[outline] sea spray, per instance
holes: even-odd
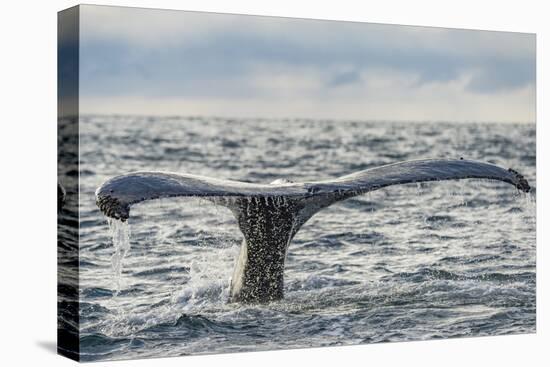
[[[226,203],[235,199],[230,197],[220,197],[213,200],[198,198],[198,217],[207,219],[202,221],[202,226],[208,222],[208,228],[197,229],[195,254],[197,254],[189,263],[189,277],[186,283],[178,286],[178,290],[174,292],[171,298],[172,311],[177,310],[181,312],[194,312],[200,309],[220,306],[226,304],[229,297],[229,290],[233,269],[239,252],[241,236],[236,230],[235,216],[224,206],[220,206],[220,202]],[[228,230],[236,232],[232,236]],[[217,215],[212,216],[213,211]]]
[[[184,312],[221,305],[227,303],[229,296],[229,291],[231,278],[240,246],[236,243],[217,248],[213,248],[207,245],[201,251],[201,255],[197,256],[191,261],[189,269],[189,278],[185,285],[178,291],[173,294],[171,302],[173,306]],[[220,235],[219,240],[223,241]]]
[[[109,227],[111,232],[113,245],[115,250],[111,258],[111,263],[113,275],[113,279],[115,288],[115,297],[119,293],[121,286],[122,270],[123,268],[122,261],[130,248],[130,229],[127,221],[123,222],[112,218],[108,218]]]

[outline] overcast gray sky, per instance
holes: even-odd
[[[464,30],[266,17],[96,6],[81,6],[80,108],[82,113],[101,113],[283,118],[321,118],[367,120],[416,120],[526,122],[535,122],[535,36],[531,34]]]

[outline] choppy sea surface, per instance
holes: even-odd
[[[471,124],[294,120],[246,120],[210,118],[111,116],[85,116],[80,118],[80,276],[79,283],[81,356],[83,360],[124,359],[280,349],[534,332],[536,321],[535,194],[536,190],[535,124]],[[116,235],[129,236],[128,249],[113,246],[112,229],[95,204],[94,191],[105,179],[134,170],[165,170],[252,182],[267,183],[279,178],[300,181],[327,179],[388,163],[419,158],[461,158],[491,162],[520,171],[535,190],[524,195],[508,184],[492,181],[468,180],[394,186],[344,201],[319,212],[302,227],[289,247],[285,275],[285,300],[265,305],[246,305],[227,303],[230,280],[242,237],[230,210],[203,200],[187,198],[146,202],[133,208],[128,227],[113,222]]]

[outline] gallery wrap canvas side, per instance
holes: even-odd
[[[58,199],[57,219],[58,235],[57,251],[58,273],[57,287],[58,297],[57,309],[58,317],[58,328],[57,347],[58,353],[72,359],[78,360],[80,355],[79,284],[79,216],[78,212],[79,196],[79,124],[78,120],[79,114],[79,6],[58,13],[58,173],[57,195]]]

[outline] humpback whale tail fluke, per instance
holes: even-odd
[[[286,180],[278,180],[268,184],[256,184],[166,172],[135,172],[111,178],[96,190],[96,203],[106,216],[124,221],[129,218],[131,206],[147,200],[175,197],[202,197],[229,208],[235,216],[244,239],[231,284],[231,301],[251,303],[263,303],[281,299],[283,295],[283,281],[285,257],[290,242],[302,225],[318,211],[339,201],[389,186],[409,183],[473,178],[495,180],[506,182],[525,192],[530,192],[530,187],[526,179],[516,171],[487,163],[461,159],[428,159],[402,162],[368,169],[331,180],[297,183]]]

